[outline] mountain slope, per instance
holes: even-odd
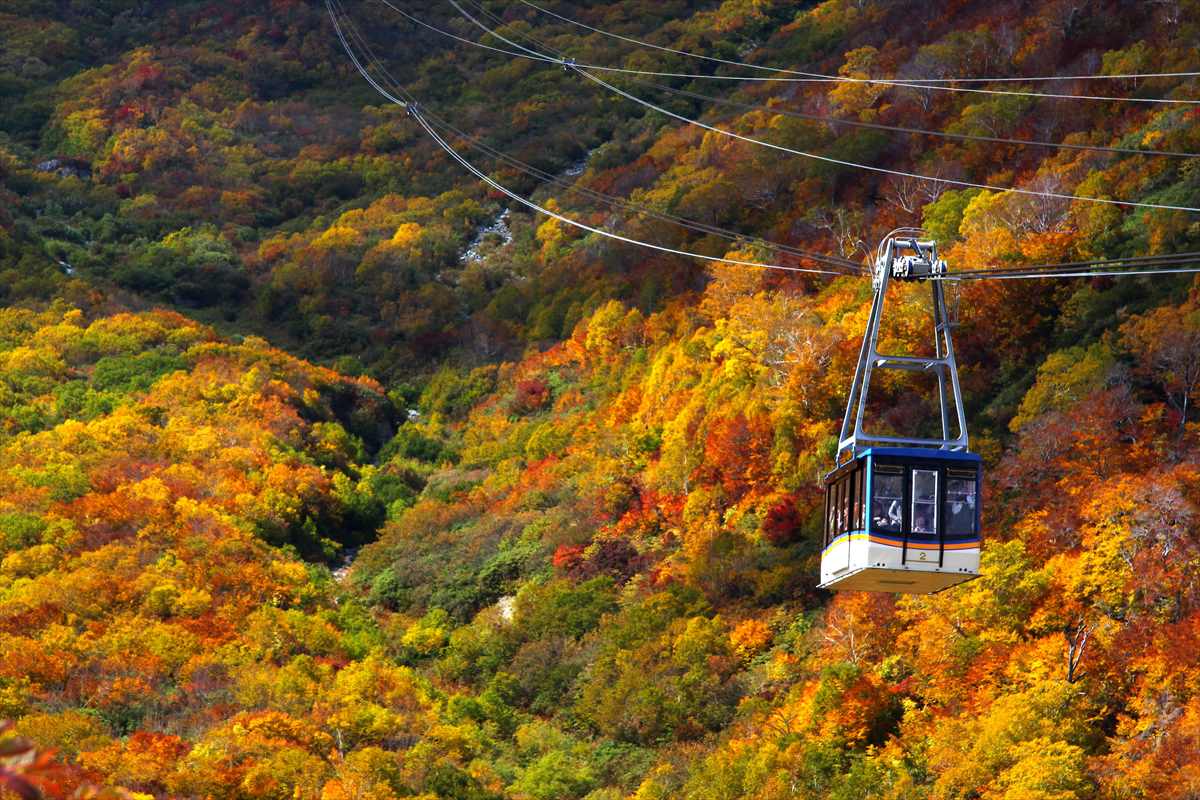
[[[62,4],[28,1],[0,14],[0,274],[0,636],[0,717],[51,761],[0,757],[0,787],[21,772],[52,798],[83,792],[213,798],[831,798],[1063,800],[1194,797],[1200,777],[1200,713],[1194,656],[1200,636],[1200,428],[1194,420],[1200,362],[1200,290],[1190,276],[965,283],[955,337],[974,447],[985,457],[983,577],[932,598],[817,591],[821,488],[870,302],[869,280],[708,265],[605,240],[514,207],[455,167],[402,111],[383,102],[349,65],[319,3]],[[455,139],[490,175],[577,220],[667,246],[736,259],[797,262],[752,237],[858,260],[893,226],[924,224],[954,270],[1200,250],[1195,214],[921,183],[766,150],[615,98],[560,67],[519,61],[412,28],[384,4],[362,2],[347,10],[386,67],[436,115],[557,180],[537,179]],[[742,83],[655,77],[666,89],[613,78],[626,90],[716,127],[849,162],[1034,191],[1190,207],[1200,205],[1196,159],[1115,151],[1200,152],[1196,106],[1065,100],[847,83]],[[854,77],[1075,75],[1191,70],[1200,8],[1194,3],[951,4],[729,2],[551,6],[590,25],[677,49]],[[593,34],[518,3],[463,6],[512,40],[627,69],[728,74],[732,70]],[[989,89],[1190,99],[1195,79],[985,83]],[[886,430],[919,432],[933,417],[921,384],[881,381],[871,409]],[[917,352],[928,339],[927,286],[904,284],[889,301],[888,346]],[[395,5],[461,37],[482,38],[451,6]],[[644,208],[615,209],[600,193]]]

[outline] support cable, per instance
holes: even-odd
[[[1189,158],[1197,158],[1200,154],[1177,151],[1151,150],[1111,146],[1079,144],[955,133],[847,119],[824,115],[816,115],[762,104],[746,103],[664,85],[659,83],[630,78],[631,82],[675,95],[747,111],[762,111],[808,121],[859,128],[897,132],[913,135],[922,135],[960,141],[969,141],[1081,151],[1089,151],[1118,154]]]
[[[842,271],[808,269],[704,255],[645,242],[581,223],[545,208],[513,192],[488,176],[464,158],[433,128],[410,95],[397,85],[400,94],[408,96],[407,100],[399,98],[379,84],[369,73],[350,46],[334,11],[335,0],[325,0],[340,40],[358,71],[384,97],[408,110],[421,126],[447,154],[480,180],[514,200],[559,221],[601,236],[671,254],[728,264],[794,272],[844,276],[850,274]],[[990,269],[933,276],[933,280],[954,281],[985,280],[1116,277],[1200,273],[1200,266],[1196,264],[1197,253],[1180,254],[1085,262],[1067,262],[1006,269]],[[1133,264],[1133,269],[1118,270],[1114,267]],[[347,26],[353,26],[347,15]],[[1168,268],[1177,263],[1181,268]]]
[[[961,273],[963,274],[950,273],[940,276],[932,276],[930,280],[955,281],[989,280],[1044,279],[1112,277],[1130,277],[1194,273],[1200,273],[1200,266],[1194,261],[1180,262],[1180,264],[1192,264],[1193,266],[1175,268],[1096,271],[1083,270],[1071,272],[1047,272],[1017,273],[998,271],[981,274]]]
[[[725,65],[775,73],[808,76],[814,74],[788,69],[752,64],[699,54],[659,45],[597,28],[562,15],[527,0],[519,0],[522,4],[561,21],[601,35],[644,47]],[[1106,75],[1080,75],[1058,76],[945,78],[923,78],[910,80],[913,85],[957,83],[1032,82],[1056,81],[1167,78],[1179,77],[1184,78],[1200,76],[1198,71],[1178,72],[1130,73]]]
[[[327,7],[338,31],[343,47],[347,48],[357,69],[383,96],[407,109],[409,113],[444,152],[477,178],[514,201],[574,227],[614,240],[674,255],[695,258],[711,262],[798,273],[825,275],[836,277],[858,277],[853,273],[847,272],[845,267],[839,270],[827,269],[815,269],[757,262],[713,256],[664,246],[646,242],[582,223],[546,208],[520,195],[493,179],[462,156],[442,137],[427,119],[417,103],[413,99],[402,100],[384,88],[369,75],[366,68],[353,52],[349,51],[349,43],[341,31],[333,6],[334,0],[326,0]]]
[[[1195,213],[1200,212],[1200,207],[1195,207],[1091,197],[1013,187],[1004,187],[969,181],[927,175],[865,164],[799,150],[723,129],[677,113],[637,96],[614,85],[576,65],[567,66],[584,77],[614,93],[645,107],[685,123],[738,140],[798,156],[850,168],[938,183],[998,192],[1011,192],[1031,196],[1127,207],[1180,211]]]
[[[711,256],[649,243],[579,222],[544,207],[510,190],[480,170],[462,156],[443,139],[419,111],[412,111],[414,118],[439,145],[449,155],[465,169],[493,188],[517,202],[571,226],[614,240],[655,250],[669,254],[702,259],[711,262],[793,272],[838,276],[853,276],[846,272],[822,269],[810,269]]]
[[[577,62],[578,66],[594,71],[634,75],[646,77],[728,81],[806,83],[826,83],[863,82],[863,80],[840,76],[818,75],[814,77],[774,77],[722,75],[633,69],[591,63]],[[1200,100],[1161,98],[1135,98],[1007,91],[928,85],[916,81],[865,81],[903,88],[908,88],[1067,99],[1159,104],[1200,105]],[[517,58],[559,65],[564,63],[563,59],[551,58],[525,47],[497,33],[491,34],[519,50],[510,50],[469,39],[427,22],[403,10],[388,0],[378,0],[411,22],[433,32],[471,46]],[[473,17],[463,11],[464,16],[479,24]]]
[[[1066,94],[976,88],[948,85],[936,85],[907,81],[856,78],[818,73],[796,72],[807,77],[751,76],[732,76],[675,72],[666,72],[610,67],[592,64],[578,63],[573,59],[565,59],[561,63],[571,61],[574,66],[587,70],[615,72],[642,76],[687,78],[694,80],[723,80],[765,82],[806,83],[854,83],[951,92],[1061,99],[1156,104],[1200,105],[1200,100],[1192,99],[1111,97],[1098,95]],[[546,60],[545,54],[525,47],[482,23],[468,12],[455,0],[448,0],[463,16],[486,33],[523,52],[527,58]]]
[[[864,265],[848,258],[810,251],[662,212],[647,206],[577,185],[488,146],[478,139],[469,135],[427,110],[422,109],[423,115],[479,151],[507,163],[514,168],[531,176],[614,207],[618,207],[630,212],[643,214],[700,233],[717,236],[735,243],[756,245],[796,257],[845,270],[845,274],[864,275]],[[374,54],[366,40],[346,14],[346,28],[348,33],[363,50],[369,63],[385,75],[398,94],[408,95],[388,69]],[[401,102],[390,93],[384,94],[395,102]],[[355,58],[356,66],[361,66],[359,59]],[[378,83],[372,80],[371,84],[378,87]]]
[[[1000,268],[987,268],[961,272],[956,274],[983,274],[1000,270],[1007,272],[1026,272],[1052,270],[1069,270],[1074,268],[1095,267],[1105,267],[1123,264],[1131,264],[1152,265],[1157,262],[1200,259],[1200,251],[1188,251],[1179,253],[1154,255],[1150,256],[1137,256],[1108,259],[1095,259],[1053,263],[1048,263]]]
[[[721,237],[736,243],[752,244],[798,257],[848,269],[854,274],[863,274],[864,267],[859,263],[847,258],[809,251],[746,234],[739,233],[697,221],[675,216],[641,204],[593,190],[539,169],[501,151],[491,148],[478,139],[469,135],[427,111],[423,113],[442,129],[448,130],[469,146],[491,157],[508,164],[515,169],[532,177],[555,185],[566,191],[578,194],[604,204],[678,225],[695,232]]]
[[[591,73],[584,67],[570,59],[562,59],[563,68],[570,69],[614,93],[650,109],[688,124],[743,141],[798,156],[843,166],[901,177],[998,192],[1012,192],[1032,196],[1128,207],[1183,211],[1195,213],[1200,211],[1200,207],[1191,207],[1081,196],[1013,187],[1005,187],[909,172],[844,160],[799,150],[729,131],[671,111],[628,92]],[[455,0],[447,0],[472,22],[483,30],[524,51],[544,57],[542,53],[523,46],[499,34],[471,15]]]

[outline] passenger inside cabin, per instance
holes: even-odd
[[[872,501],[872,528],[882,531],[899,532],[902,527],[903,476],[879,473],[874,478],[875,483]]]
[[[976,486],[974,480],[953,478],[948,482],[946,504],[947,532],[952,535],[964,535],[974,533],[976,513]]]
[[[912,534],[932,535],[937,533],[937,514],[938,474],[935,470],[927,469],[912,469]]]
[[[880,527],[893,528],[898,529],[902,523],[902,513],[899,499],[893,499],[886,502],[886,509],[883,515],[877,515],[875,521],[876,526]]]

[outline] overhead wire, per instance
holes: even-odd
[[[960,271],[934,277],[938,279],[953,280],[1027,279],[1046,278],[1114,277],[1187,273],[1200,271],[1200,261],[1195,254],[1179,254],[1150,261],[1139,261],[1132,259],[1099,261],[1068,267],[1052,265],[1048,268],[1039,269],[1011,268],[994,268]]]
[[[865,271],[861,263],[844,257],[815,252],[741,233],[698,221],[680,217],[575,184],[490,147],[423,108],[422,113],[441,127],[449,130],[470,146],[508,164],[519,171],[606,204],[675,224],[695,232],[718,236],[735,243],[757,245],[767,249],[815,262],[842,268],[854,274],[861,274]],[[348,27],[375,67],[382,72],[401,93],[405,92],[387,68],[374,54],[369,43],[351,23]]]
[[[420,126],[438,143],[447,154],[479,179],[516,202],[579,229],[618,241],[670,254],[700,259],[720,263],[764,269],[835,276],[854,277],[853,273],[837,270],[804,268],[712,256],[646,242],[583,223],[546,208],[512,191],[480,170],[467,160],[439,135],[418,110],[413,116]]]
[[[1200,265],[1180,268],[1165,269],[1097,270],[1080,270],[1064,272],[1038,272],[1028,273],[997,271],[984,274],[960,273],[949,273],[939,276],[932,276],[932,280],[957,281],[987,280],[1048,279],[1074,278],[1125,277],[1195,273],[1200,273]],[[1196,261],[1192,260],[1178,263],[1196,265]]]
[[[544,171],[502,152],[489,147],[478,139],[469,135],[424,109],[424,114],[442,127],[448,129],[469,145],[492,157],[505,162],[514,168],[531,176],[612,206],[630,210],[701,233],[718,236],[737,243],[754,244],[801,258],[846,268],[859,274],[864,270],[861,264],[850,259],[801,249],[674,215],[587,188]],[[365,38],[351,24],[350,29],[372,63],[403,93],[399,83],[382,62],[374,54]]]
[[[341,5],[335,0],[325,0],[343,46],[347,49],[356,68],[376,90],[393,102],[405,107],[414,119],[447,154],[469,172],[485,183],[514,201],[574,227],[611,239],[670,254],[727,264],[788,272],[852,277],[861,274],[861,267],[853,263],[834,263],[839,269],[816,269],[714,256],[646,242],[582,223],[545,207],[518,194],[489,176],[461,155],[438,132],[426,117],[425,113],[410,95],[405,99],[398,98],[370,75],[368,70],[350,49],[350,44],[342,30],[334,10],[334,4]],[[810,258],[815,254],[806,253],[797,257]],[[367,44],[359,34],[359,40],[363,45]],[[858,272],[848,271],[853,266]],[[408,95],[401,89],[399,94]]]
[[[956,281],[990,279],[1004,280],[1024,279],[1120,277],[1190,273],[1200,272],[1200,266],[1195,266],[1199,252],[1085,262],[1068,262],[1020,267],[1011,269],[990,269],[946,274],[933,279]],[[334,0],[325,0],[341,41],[359,72],[384,96],[407,109],[417,122],[445,152],[478,178],[515,201],[575,227],[615,240],[677,255],[756,268],[834,275],[848,275],[843,271],[817,270],[710,256],[648,243],[578,222],[543,207],[507,189],[461,156],[428,122],[414,100],[401,100],[378,84],[354,54],[341,30],[331,4]],[[1114,269],[1121,264],[1134,265],[1133,269]],[[1193,265],[1169,270],[1163,267],[1185,264]],[[369,48],[369,44],[359,36],[362,43]],[[407,94],[401,87],[400,94]]]
[[[1154,155],[1166,157],[1195,158],[1199,154],[1176,151],[1149,150],[1111,146],[1067,143],[954,133],[845,119],[828,116],[809,114],[788,109],[740,102],[630,77],[632,82],[679,96],[745,110],[761,110],[803,120],[868,129],[892,131],[915,135],[924,135],[960,141],[972,141],[1084,151],[1090,151],[1131,155]],[[562,58],[566,55],[529,34],[521,33],[522,37]],[[472,2],[473,7],[502,25],[503,21],[479,2]],[[542,55],[537,51],[527,48],[522,48],[526,53]],[[525,2],[529,6],[544,10],[530,3]],[[380,0],[390,5],[388,0]],[[451,0],[458,9],[458,4]]]
[[[326,6],[338,37],[344,49],[359,72],[374,89],[394,103],[404,108],[408,108],[411,101],[398,98],[376,81],[363,66],[353,49],[350,45],[334,11],[334,4],[338,0],[326,0]],[[349,26],[352,31],[353,36],[353,27]],[[401,94],[405,93],[401,88]]]
[[[921,135],[960,141],[968,141],[1082,151],[1091,151],[1116,154],[1189,158],[1197,158],[1200,154],[1165,150],[1150,150],[1112,146],[1082,144],[956,133],[848,119],[825,115],[810,114],[776,106],[741,102],[668,86],[653,82],[630,78],[631,82],[679,96],[748,111],[760,110],[797,119],[828,124],[835,127],[841,125],[857,128],[898,132],[913,135]]]
[[[1191,268],[1177,269],[1150,269],[1156,267],[1195,263],[1200,253],[1184,253],[1161,256],[1133,257],[1122,259],[1064,262],[1056,264],[1029,265],[1013,269],[996,268],[966,272],[956,272],[941,277],[947,280],[973,280],[993,278],[1000,279],[1079,277],[1122,277],[1134,275],[1190,273],[1199,270]],[[485,8],[479,0],[471,3],[483,13],[495,20],[499,19]],[[553,48],[524,33],[524,37],[537,45],[556,52]],[[1116,270],[1116,266],[1131,265],[1139,268]],[[457,8],[457,1],[449,0]]]
[[[378,1],[409,21],[421,27],[441,35],[472,46],[514,57],[558,65],[560,60],[554,58],[523,52],[507,50],[470,39],[438,27],[419,18],[400,8],[388,0],[378,0]]]
[[[1006,271],[1032,271],[1074,268],[1092,266],[1107,266],[1119,263],[1141,264],[1149,262],[1158,262],[1166,260],[1191,260],[1200,259],[1200,251],[1190,251],[1179,253],[1124,257],[1112,259],[1090,259],[1064,262],[1048,263],[1001,268],[987,268],[970,271],[976,273],[984,273],[996,269],[1002,269]]]
[[[989,89],[882,79],[855,78],[848,76],[791,71],[804,77],[756,76],[734,76],[698,73],[656,71],[614,67],[578,62],[574,59],[566,58],[556,62],[585,69],[655,77],[673,77],[697,80],[721,80],[763,82],[808,83],[822,83],[827,82],[867,84],[936,91],[1060,99],[1152,104],[1200,105],[1200,99],[1150,98],[1139,98]],[[490,35],[527,54],[523,57],[546,60],[545,54],[527,48],[483,24],[468,12],[455,0],[448,0],[464,17]]]
[[[1092,197],[1016,187],[1005,187],[971,181],[923,174],[877,166],[804,151],[738,133],[703,122],[672,111],[628,92],[581,68],[571,67],[577,73],[608,90],[642,106],[691,125],[738,140],[798,156],[841,166],[895,176],[963,187],[982,189],[1001,193],[1010,192],[1030,196],[1128,207],[1178,211],[1194,213],[1200,212],[1200,207],[1196,207]]]
[[[566,23],[609,37],[640,46],[730,66],[782,74],[810,76],[814,74],[790,69],[752,64],[710,56],[658,45],[631,37],[607,31],[570,18],[527,0],[518,0],[524,5]],[[1198,71],[1177,72],[1129,73],[1102,75],[1037,76],[1021,77],[1008,76],[1002,77],[932,78],[906,79],[906,83],[916,85],[950,83],[1039,82],[1048,81],[1134,79],[1190,77],[1200,76]]]
[[[713,235],[739,243],[755,245],[798,257],[849,269],[856,273],[862,273],[862,264],[849,259],[805,250],[751,235],[739,233],[705,223],[669,214],[647,206],[593,190],[539,169],[491,147],[426,111],[425,115],[473,148],[509,165],[515,169],[537,179],[553,184],[565,190],[605,204],[675,224],[698,233]]]
[[[831,124],[868,129],[885,130],[915,135],[924,135],[960,141],[972,141],[1120,154],[1191,158],[1199,154],[1176,151],[1149,150],[1111,146],[1078,144],[954,133],[859,121],[811,114],[756,104],[748,104],[638,79],[630,78],[633,82],[673,94],[745,110],[765,110],[790,117]],[[528,48],[522,48],[525,54],[491,46],[462,37],[434,26],[398,8],[388,0],[378,0],[407,19],[425,28],[463,43],[514,56],[529,58],[547,63],[562,64],[562,58],[548,57]],[[499,19],[480,4],[475,4],[476,8],[494,19]],[[526,34],[522,37],[529,39],[548,49],[554,49]],[[584,65],[589,69],[600,69],[594,65]]]
[[[998,192],[1011,192],[1024,195],[1127,207],[1192,212],[1200,212],[1200,207],[1195,207],[1091,197],[1017,187],[1005,187],[938,176],[934,176],[860,163],[800,150],[731,131],[677,113],[617,87],[570,60],[565,60],[562,65],[614,93],[652,110],[691,125],[738,140],[813,160],[900,177]],[[514,46],[531,53],[538,53],[495,32],[464,9],[457,0],[447,0],[477,26]],[[483,8],[475,2],[476,7]]]
[[[673,94],[745,110],[761,109],[799,119],[867,129],[885,130],[915,135],[925,135],[959,141],[970,141],[1121,154],[1188,158],[1197,157],[1196,153],[1042,141],[946,132],[808,114],[787,109],[769,107],[758,104],[748,104],[630,77],[633,82]],[[424,28],[462,43],[511,56],[525,58],[556,65],[563,64],[564,58],[560,51],[559,57],[550,57],[501,37],[505,41],[522,48],[520,52],[495,47],[463,37],[435,26],[399,8],[389,0],[378,0],[409,21]],[[608,70],[607,66],[575,64],[593,70]],[[476,8],[494,19],[499,19],[480,4],[475,4]],[[525,33],[521,35],[550,50],[555,50]],[[629,71],[638,74],[647,74],[641,71]],[[653,73],[664,76],[669,73]]]
[[[1033,97],[1137,103],[1198,105],[1200,100],[1167,98],[1137,98],[1008,91],[932,85],[912,81],[880,80],[868,80],[849,77],[816,74],[812,77],[743,76],[648,70],[581,62],[576,62],[580,66],[589,70],[649,77],[728,81],[807,83],[833,83],[856,82],[878,83],[903,88],[924,89]],[[518,58],[563,66],[565,60],[546,57],[520,45],[496,32],[491,34],[520,50],[513,51],[472,40],[427,22],[399,8],[389,0],[378,0],[405,18],[426,29],[455,40],[483,49]]]

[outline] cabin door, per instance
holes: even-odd
[[[937,539],[939,527],[939,472],[935,469],[912,468],[911,473],[911,495],[910,524],[911,536],[909,560],[918,562],[939,561],[939,553],[935,550],[930,550],[928,545]]]

